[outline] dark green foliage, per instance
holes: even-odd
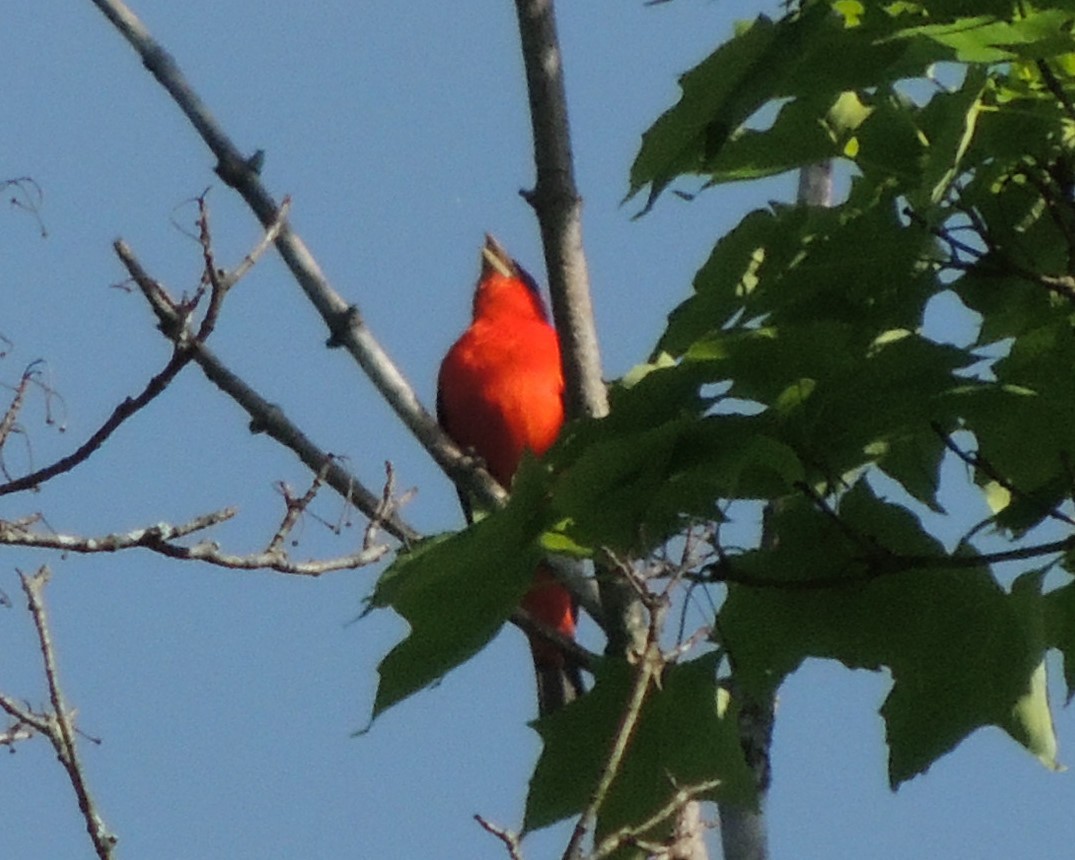
[[[819,1],[782,20],[759,19],[741,29],[681,80],[682,98],[647,131],[630,175],[630,194],[644,194],[647,210],[676,182],[705,187],[797,168],[831,156],[852,179],[847,197],[827,211],[782,204],[751,213],[716,244],[646,363],[613,387],[611,416],[572,426],[546,460],[523,477],[507,510],[390,571],[375,598],[409,619],[413,634],[383,663],[378,711],[430,682],[486,642],[523,590],[540,542],[585,555],[604,549],[642,559],[695,522],[720,523],[729,502],[772,502],[767,541],[720,547],[692,575],[730,585],[714,619],[714,642],[730,660],[688,654],[650,698],[598,827],[602,833],[647,816],[672,794],[663,772],[685,781],[720,777],[730,791],[743,777],[729,721],[715,706],[717,678],[731,666],[745,688],[769,692],[808,657],[835,659],[852,668],[888,669],[894,682],[883,707],[893,784],[917,775],[979,726],[997,725],[1051,767],[1056,756],[1042,659],[1050,648],[1062,651],[1069,691],[1075,688],[1075,584],[1063,581],[1043,593],[1044,571],[1075,571],[1075,541],[1055,542],[1055,524],[1071,534],[1075,463],[1075,3]],[[609,658],[600,668],[594,693],[538,726],[547,745],[532,782],[526,825],[535,828],[580,811],[593,793],[631,682],[629,668]],[[951,546],[930,532],[940,518],[941,463],[958,455],[966,465],[965,499],[980,489],[995,516]],[[922,333],[932,301],[956,296],[967,310],[942,343]],[[885,476],[907,492],[892,502],[877,495]],[[1052,543],[1034,544],[1035,528],[1053,522]],[[449,621],[441,614],[455,595],[466,596]]]
[[[685,787],[720,778],[721,786],[703,796],[749,802],[754,795],[750,777],[740,755],[736,713],[716,684],[716,654],[711,654],[686,664],[669,666],[661,678],[659,694],[651,694],[643,705],[632,740],[631,752],[611,787],[598,832],[598,836],[649,818],[667,803],[676,786]],[[634,681],[633,672],[625,664],[608,661],[599,671],[595,688],[576,705],[536,723],[545,745],[531,782],[526,815],[526,829],[539,828],[579,811],[589,800],[611,751],[610,742],[620,721]],[[575,763],[570,771],[562,767],[564,760]]]

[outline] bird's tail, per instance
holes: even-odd
[[[580,669],[559,646],[536,634],[529,636],[536,674],[539,715],[543,716],[558,709],[585,693]],[[534,584],[522,601],[522,607],[536,620],[568,637],[574,637],[577,614],[577,608],[570,594],[556,579],[548,567],[542,564],[535,573]]]
[[[551,666],[538,664],[535,657],[535,667],[539,715],[544,716],[557,710],[582,695],[584,691],[581,673],[578,667],[573,665]]]

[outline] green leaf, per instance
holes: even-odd
[[[654,499],[666,482],[676,450],[690,424],[686,419],[616,437],[592,445],[560,476],[555,489],[555,505],[558,514],[570,520],[580,542],[595,546],[605,542],[614,547],[633,549],[638,545],[639,527],[644,522],[653,525],[652,539],[658,540],[676,529],[679,519],[679,511],[662,511],[653,504]]]
[[[715,153],[735,128],[768,99],[772,88],[773,53],[780,50],[776,24],[762,16],[700,64],[681,78],[682,98],[675,108],[665,113],[643,136],[642,147],[632,167],[629,197],[648,184],[652,185],[648,209],[674,177],[684,173],[699,171],[707,153]]]
[[[1049,646],[1059,649],[1063,657],[1063,670],[1067,691],[1067,705],[1075,695],[1075,582],[1071,582],[1051,592],[1045,597],[1046,605],[1046,635]]]
[[[618,385],[610,392],[611,412],[604,418],[573,422],[545,460],[556,473],[551,504],[561,541],[589,547],[606,545],[626,551],[640,548],[640,526],[647,524],[647,546],[675,530],[681,521],[685,501],[665,485],[683,453],[684,437],[694,426],[694,419],[704,411],[707,401],[698,394],[705,377],[698,368],[679,366],[654,366],[647,372],[635,372],[632,386]],[[707,514],[713,514],[712,505],[703,503]]]
[[[733,414],[703,415],[708,401],[699,395],[699,387],[707,377],[707,366],[686,363],[676,366],[653,369],[630,387],[613,389],[611,414],[602,419],[576,422],[546,459],[555,471],[550,502],[557,528],[545,538],[545,547],[579,554],[583,547],[609,546],[623,552],[640,552],[658,544],[679,529],[687,517],[720,520],[720,502],[732,498],[764,498],[786,494],[804,473],[795,450],[780,440],[772,417]]]
[[[936,255],[935,241],[926,230],[902,228],[897,210],[898,201],[885,196],[864,206],[852,202],[824,210],[785,206],[773,213],[753,212],[731,233],[722,239],[694,280],[695,294],[673,312],[658,348],[674,356],[693,352],[693,358],[704,359],[699,340],[751,335],[763,320],[766,326],[780,326],[782,335],[804,341],[804,336],[788,331],[789,324],[812,324],[816,333],[840,323],[846,324],[863,347],[882,333],[895,329],[913,330],[919,325],[927,300],[940,288],[930,262]],[[798,362],[795,377],[807,377],[800,366],[821,360],[812,349]],[[755,366],[755,373],[768,373],[768,366]],[[784,374],[782,388],[791,380]],[[778,366],[771,376],[781,373]]]
[[[977,130],[978,122],[983,110],[983,99],[988,79],[983,69],[970,67],[960,89],[953,93],[936,94],[923,109],[918,112],[920,125],[926,138],[928,152],[926,156],[920,193],[910,200],[915,209],[921,212],[945,199],[953,185],[966,169],[964,160]]]
[[[759,178],[795,169],[838,156],[851,131],[858,125],[846,111],[841,112],[841,96],[824,95],[819,99],[800,98],[787,103],[781,108],[772,127],[761,131],[743,127],[735,131],[714,156],[706,161],[700,171],[709,175],[711,183]],[[860,123],[869,113],[864,107],[856,118]],[[832,123],[825,121],[831,115]]]
[[[666,805],[678,789],[718,778],[721,786],[704,797],[746,803],[753,802],[753,779],[744,762],[739,742],[737,714],[716,682],[717,654],[710,654],[693,661],[667,666],[659,687],[651,689],[645,701],[622,764],[598,817],[597,838],[644,820]],[[612,748],[634,680],[633,670],[622,662],[607,661],[598,669],[596,687],[578,702],[535,723],[545,745],[531,781],[525,816],[525,830],[534,830],[579,813],[590,800]]]
[[[545,524],[534,514],[541,489],[539,480],[520,480],[508,506],[475,523],[465,531],[424,543],[401,555],[382,575],[370,600],[370,607],[391,607],[409,623],[411,633],[385,656],[378,668],[380,678],[373,708],[374,718],[399,701],[440,679],[444,674],[473,655],[492,638],[526,592],[541,554],[536,541]],[[541,468],[533,463],[530,472]]]
[[[925,39],[951,50],[955,59],[962,62],[991,64],[1006,62],[1017,58],[1035,59],[1075,50],[1075,42],[1072,38],[1072,25],[1075,20],[1071,12],[1059,9],[1048,9],[1039,11],[1031,11],[1018,20],[1006,21],[997,19],[991,15],[960,19],[951,23],[933,24],[910,28],[893,35],[894,40]]]
[[[750,213],[731,231],[718,241],[709,258],[694,278],[694,295],[670,313],[668,328],[661,338],[658,348],[674,356],[682,356],[692,344],[708,332],[726,327],[748,303],[750,295],[758,286],[758,272],[763,263],[782,250],[783,242],[788,233],[786,220],[769,211],[757,210]]]
[[[741,684],[760,693],[773,689],[807,657],[837,659],[850,668],[890,668],[894,685],[882,708],[890,751],[889,773],[894,786],[920,773],[979,726],[998,725],[1042,759],[1051,763],[1051,723],[1046,723],[1042,709],[1047,706],[1038,674],[1043,655],[1043,603],[1024,583],[1007,595],[984,567],[915,568],[897,559],[943,558],[943,551],[908,512],[879,500],[860,482],[839,505],[840,526],[818,511],[811,530],[809,512],[796,503],[779,515],[772,532],[780,536],[776,549],[756,557],[746,570],[758,578],[794,578],[794,558],[802,558],[797,577],[805,581],[801,588],[732,586],[718,622]],[[857,582],[823,588],[809,587],[809,580],[842,576]]]
[[[1075,331],[1067,315],[1057,315],[1047,323],[1017,337],[1008,355],[992,366],[998,382],[961,391],[959,408],[978,441],[978,453],[989,465],[990,474],[979,475],[981,481],[999,473],[1014,489],[1009,506],[999,513],[998,524],[1019,534],[1043,519],[1070,494],[1069,466],[1072,448],[1071,428],[1075,425],[1075,378],[1069,369],[1075,366]]]
[[[997,267],[992,266],[988,258],[980,266],[967,272],[957,279],[951,286],[966,306],[982,316],[977,343],[984,345],[994,344],[1007,338],[1017,337],[1031,329],[1039,327],[1055,316],[1057,311],[1057,301],[1048,292],[1020,277],[1005,273]]]
[[[900,27],[899,16],[872,10],[854,26],[847,26],[826,4],[816,3],[775,23],[762,15],[681,78],[682,98],[643,135],[641,148],[631,170],[629,197],[650,185],[647,211],[674,177],[685,174],[711,174],[713,181],[744,178],[808,163],[803,159],[833,154],[848,130],[847,121],[857,124],[865,114],[860,110],[856,118],[846,113],[842,94],[888,84],[905,77],[921,75],[932,62],[951,55],[951,48],[928,38],[898,40],[890,38]],[[767,131],[749,128],[744,124],[764,107],[780,99],[791,99],[775,126]]]
[[[813,464],[805,479],[832,479],[873,460],[922,502],[939,510],[936,498],[944,446],[934,427],[950,431],[958,425],[958,403],[950,393],[965,384],[953,374],[974,361],[963,349],[935,343],[906,331],[883,332],[872,344],[863,342],[864,328],[828,321],[714,333],[697,341],[687,352],[687,360],[710,365],[712,377],[731,379],[731,394],[773,407],[775,414],[757,420],[774,439],[796,452],[801,462]]]
[[[1028,750],[1045,766],[1053,770],[1062,769],[1057,759],[1058,747],[1048,695],[1047,671],[1044,656],[1048,643],[1048,607],[1042,594],[1042,585],[1047,569],[1026,572],[1017,578],[1011,589],[1012,601],[1027,638],[1028,649],[1040,651],[1042,657],[1032,672],[1028,686],[1013,707],[1009,721],[1003,726],[1008,733]]]

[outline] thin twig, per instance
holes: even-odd
[[[101,448],[104,443],[120,426],[163,392],[176,376],[192,360],[192,351],[184,349],[176,349],[164,368],[149,380],[142,392],[132,398],[127,398],[117,406],[103,424],[75,451],[51,464],[19,478],[0,485],[0,496],[35,488],[47,481],[76,467]]]
[[[16,720],[18,725],[23,725],[41,734],[48,735],[50,728],[48,719],[35,713],[28,707],[16,703],[14,699],[0,692],[0,708]]]
[[[267,569],[286,574],[315,577],[329,572],[351,569],[375,563],[389,551],[387,546],[375,545],[346,556],[329,559],[294,562],[278,547],[247,555],[236,555],[223,552],[209,540],[189,547],[175,541],[230,519],[236,513],[233,507],[200,516],[180,526],[162,523],[124,533],[115,533],[94,537],[56,533],[41,533],[29,530],[23,525],[0,520],[0,545],[28,547],[83,554],[111,553],[134,548],[142,548],[173,559],[204,562],[216,566],[241,570]]]
[[[499,839],[505,846],[508,851],[508,855],[511,860],[523,860],[522,848],[519,835],[515,832],[492,823],[479,814],[475,814],[474,818],[482,828]]]
[[[659,676],[663,663],[659,642],[662,613],[651,611],[649,630],[644,649],[638,657],[634,682],[623,712],[609,755],[589,802],[580,815],[564,853],[563,860],[579,860],[582,855],[582,842],[597,816],[618,773],[641,714],[643,704],[655,678]]]
[[[26,395],[36,369],[36,361],[25,369],[15,389],[14,395],[8,407],[0,421],[0,448],[2,448],[15,425],[16,419],[24,404]]]
[[[395,497],[395,474],[391,461],[385,461],[385,480],[379,502],[376,508],[368,519],[368,524],[364,531],[363,546],[368,547],[373,545],[378,531],[386,518],[393,513],[397,505]]]
[[[291,206],[291,197],[288,195],[283,198],[275,220],[263,233],[261,239],[252,251],[246,255],[237,267],[227,275],[228,280],[234,283],[242,279],[257,262],[274,244],[285,225]]]
[[[88,832],[99,860],[107,860],[112,857],[117,840],[107,827],[100,815],[85,778],[78,756],[72,714],[67,707],[59,682],[56,660],[43,599],[43,588],[50,575],[47,567],[43,567],[32,576],[19,574],[38,637],[53,712],[46,721],[49,728],[45,733],[51,742],[61,764],[64,768],[75,792]]]
[[[621,829],[605,837],[587,860],[602,860],[622,848],[636,843],[646,833],[682,812],[685,807],[696,799],[718,787],[722,782],[718,779],[711,779],[695,785],[682,788],[675,792],[666,804],[649,818],[639,824]]]
[[[368,517],[378,516],[381,506],[381,497],[367,489],[358,479],[340,466],[338,459],[321,449],[287,418],[281,407],[268,401],[232,371],[205,344],[194,342],[189,349],[194,360],[208,379],[244,409],[250,417],[251,432],[264,433],[294,452],[306,466],[317,474],[327,467],[326,482]],[[159,283],[148,274],[125,241],[119,240],[114,245],[115,251],[157,316],[163,333],[175,342],[187,342],[190,338],[186,315]],[[417,540],[419,532],[402,520],[395,511],[381,517],[380,521],[386,531],[404,542]]]
[[[9,188],[14,188],[18,194],[10,198],[9,202],[12,207],[30,214],[37,223],[41,238],[47,238],[48,231],[41,215],[41,209],[43,205],[43,192],[40,186],[32,177],[24,176],[0,181],[0,191],[5,191]]]
[[[1014,498],[1018,498],[1029,503],[1035,503],[1033,497],[1023,491],[1004,476],[985,458],[978,453],[965,451],[956,444],[940,425],[934,422],[930,425],[934,432],[948,449],[973,470],[985,475],[1004,489]],[[1057,508],[1038,503],[1037,507],[1042,514],[1069,526],[1075,526],[1075,520]]]
[[[328,470],[331,465],[329,460],[316,474],[310,486],[302,496],[297,498],[293,497],[287,487],[283,485],[283,492],[286,510],[280,525],[270,540],[265,552],[272,554],[282,554],[284,542],[293,530],[299,519],[313,501],[324,482]]]
[[[952,257],[937,264],[944,268],[984,274],[1011,275],[1037,285],[1071,302],[1075,302],[1075,277],[1068,275],[1051,275],[1037,272],[1020,265],[1007,256],[1001,256],[1001,252],[994,246],[990,254],[953,237],[950,230],[930,225],[917,213],[907,206],[903,212],[911,221],[925,228],[929,233],[947,244],[951,250]],[[970,257],[970,261],[957,259],[958,252]]]
[[[7,747],[11,749],[18,743],[29,739],[33,737],[35,733],[34,728],[16,717],[16,722],[0,733],[0,747]],[[0,693],[0,699],[6,699]],[[3,707],[3,701],[0,701],[0,707]]]

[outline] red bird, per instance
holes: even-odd
[[[525,450],[541,456],[556,440],[564,420],[564,391],[559,342],[533,278],[488,234],[481,255],[481,272],[474,295],[472,324],[449,350],[439,369],[437,411],[441,426],[461,448],[474,450],[500,484],[509,489]],[[546,640],[531,635],[530,641],[537,677],[539,714],[547,714],[582,694],[583,689],[579,667],[567,663],[561,650]],[[535,582],[521,604],[534,618],[568,636],[575,634],[577,609],[568,591],[560,585],[544,564],[535,573]],[[469,504],[463,505],[470,520]]]

